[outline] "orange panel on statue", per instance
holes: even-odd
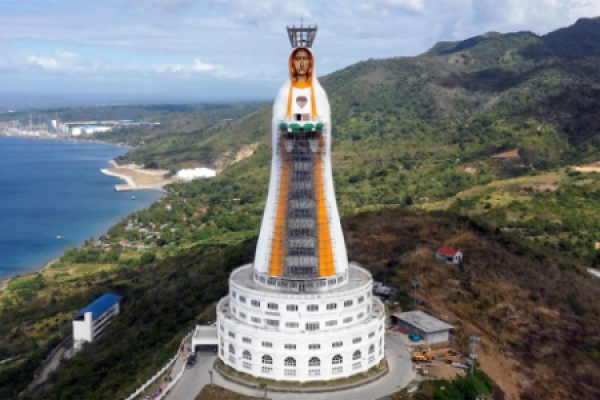
[[[290,158],[283,146],[283,141],[281,141],[280,149],[282,156],[281,176],[279,182],[278,202],[271,253],[269,268],[269,275],[274,276],[283,276],[285,261],[285,249],[287,229],[287,221],[288,199],[291,171],[290,162]]]
[[[325,199],[324,171],[322,165],[322,153],[324,146],[324,140],[322,136],[319,145],[319,149],[317,154],[314,174],[315,178],[315,194],[317,218],[319,259],[319,273],[320,277],[331,276],[335,274],[331,236],[328,220],[327,209]]]

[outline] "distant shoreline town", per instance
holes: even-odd
[[[56,139],[66,139],[88,137],[94,134],[109,132],[117,128],[128,126],[149,126],[160,125],[160,122],[141,121],[133,120],[95,120],[64,122],[57,119],[42,119],[41,114],[36,121],[32,114],[30,114],[29,121],[23,122],[19,120],[0,121],[0,134],[4,136]]]

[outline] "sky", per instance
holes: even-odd
[[[85,94],[161,97],[170,101],[224,99],[270,99],[287,76],[287,57],[291,49],[284,26],[290,24],[318,24],[319,29],[314,46],[317,74],[323,75],[365,59],[418,55],[440,41],[461,40],[490,31],[509,32],[525,30],[541,34],[572,24],[579,18],[600,16],[600,0],[271,0],[0,0],[0,93],[78,96]]]

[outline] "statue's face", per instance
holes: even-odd
[[[311,67],[311,61],[310,56],[308,52],[304,50],[298,50],[294,55],[293,64],[295,71],[297,80],[307,80]]]

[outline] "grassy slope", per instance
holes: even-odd
[[[575,111],[581,104],[594,105],[592,84],[598,71],[589,68],[594,58],[558,59],[545,39],[526,33],[443,45],[420,57],[363,62],[322,79],[329,92],[335,117],[334,152],[336,190],[345,216],[376,205],[410,202],[421,204],[443,200],[481,185],[508,178],[537,179],[534,175],[578,160],[595,158],[594,120],[585,119],[576,131],[568,131],[578,119]],[[384,272],[403,286],[408,275],[419,274],[424,283],[441,289],[427,297],[433,310],[441,314],[449,312],[488,335],[491,351],[505,346],[538,382],[531,386],[555,393],[597,394],[587,384],[596,374],[591,369],[598,352],[595,285],[567,255],[560,263],[552,261],[552,250],[530,243],[520,244],[506,238],[505,233],[461,231],[455,217],[427,222],[432,215],[414,218],[399,214],[385,217],[391,221],[408,221],[409,241],[400,226],[370,238],[389,247],[379,259],[362,259],[357,252],[354,257],[375,270],[388,265]],[[208,284],[217,289],[206,299],[182,305],[185,314],[172,320],[169,311],[183,299],[179,278],[189,272],[187,279],[204,286],[204,252],[193,245],[199,243],[236,244],[256,234],[269,172],[268,126],[269,110],[262,109],[204,139],[212,145],[206,159],[244,143],[265,142],[252,157],[227,169],[215,180],[176,185],[164,201],[172,201],[178,212],[166,215],[156,206],[135,216],[159,222],[190,217],[173,236],[174,243],[187,249],[178,256],[175,248],[165,254],[165,260],[150,266],[91,273],[86,280],[71,284],[66,291],[46,281],[46,290],[31,298],[22,297],[18,307],[5,307],[0,315],[6,355],[14,354],[15,344],[27,344],[26,353],[44,355],[50,342],[33,340],[27,332],[40,320],[49,321],[49,330],[61,325],[52,318],[71,313],[99,292],[87,292],[88,287],[114,290],[136,305],[119,327],[149,339],[134,349],[140,360],[153,359],[157,365],[167,356],[170,340],[224,290],[226,271]],[[90,368],[124,368],[119,375],[99,375],[99,389],[85,388],[95,398],[123,393],[135,386],[135,379],[147,377],[155,365],[125,366],[122,356],[93,347],[59,378],[50,396],[58,396],[86,379]],[[432,248],[440,242],[466,249],[475,272],[467,274],[434,264],[432,260],[410,259],[414,246],[426,243]],[[346,230],[351,248],[372,255],[371,243],[353,242],[352,234],[379,226],[352,218]],[[567,368],[551,362],[546,379],[533,373],[532,363],[563,358]],[[574,75],[585,84],[583,94],[564,87],[564,78]],[[508,160],[491,159],[492,153],[519,148],[520,158]],[[165,308],[156,306],[162,292],[149,290],[156,285],[167,286]],[[19,385],[1,379],[10,375],[0,370],[0,386],[6,393]],[[552,103],[553,95],[569,104],[558,117]],[[551,310],[550,317],[535,313],[526,299]],[[20,382],[26,382],[37,362],[31,355]],[[579,180],[557,169],[555,173],[576,189]],[[446,290],[448,282],[435,280],[438,275],[459,282],[459,290]],[[558,353],[536,345],[557,339]],[[152,310],[148,320],[132,320],[138,311],[143,314]],[[168,327],[164,334],[152,323],[151,317]],[[207,215],[198,214],[198,205],[211,205]],[[478,303],[482,297],[495,306],[505,300],[505,308]],[[110,236],[125,235],[122,226],[115,227]],[[183,157],[189,162],[197,151],[192,149]],[[251,259],[252,248],[248,246],[242,259]],[[407,268],[401,267],[403,254],[408,256]],[[515,321],[509,318],[514,308],[519,312]],[[506,322],[510,336],[498,328]],[[566,207],[555,207],[556,213],[563,213]],[[129,345],[123,344],[119,351],[129,351]],[[573,387],[575,377],[583,384]],[[524,329],[537,328],[536,334]],[[484,203],[474,209],[486,209]]]

